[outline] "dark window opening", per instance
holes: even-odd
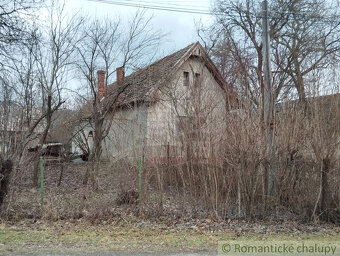
[[[198,86],[201,81],[200,80],[200,73],[195,73],[195,78],[194,85],[197,86]]]
[[[184,86],[188,86],[189,84],[189,72],[184,71],[183,73],[183,77],[184,81],[183,79],[183,84]]]

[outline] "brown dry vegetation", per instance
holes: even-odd
[[[142,221],[156,221],[163,219],[171,226],[189,222],[193,219],[202,220],[210,219],[209,223],[220,223],[229,224],[231,220],[244,219],[251,209],[257,221],[267,223],[289,225],[291,221],[301,223],[308,223],[311,219],[316,201],[318,197],[319,171],[316,160],[296,156],[293,160],[282,157],[278,174],[280,178],[278,184],[278,197],[274,204],[269,204],[270,209],[265,209],[262,195],[263,181],[263,173],[252,166],[252,159],[244,155],[242,159],[247,159],[244,169],[231,168],[227,164],[218,166],[216,160],[214,164],[207,160],[200,163],[193,159],[191,163],[150,166],[143,166],[143,179],[142,204],[138,203],[137,197],[138,185],[138,163],[123,161],[114,164],[105,162],[101,164],[98,179],[99,190],[95,192],[89,187],[83,185],[82,180],[88,167],[88,163],[64,163],[61,181],[59,186],[61,170],[60,164],[46,165],[44,169],[45,196],[43,206],[41,204],[39,188],[32,188],[30,166],[18,169],[13,172],[10,192],[2,209],[2,218],[6,220],[39,219],[56,221],[61,219],[70,221],[81,219],[95,224],[112,221],[116,223],[132,223]],[[334,164],[329,173],[329,188],[332,192],[332,196],[336,195],[338,170]],[[238,191],[238,172],[241,176],[242,185]],[[254,175],[259,175],[258,182],[254,184]],[[241,196],[241,204],[239,201],[238,192]]]
[[[340,169],[339,155],[340,119],[339,93],[333,96],[310,98],[308,108],[297,102],[284,103],[277,111],[274,124],[275,142],[275,196],[268,196],[265,167],[269,160],[266,151],[266,140],[261,115],[256,112],[241,109],[229,113],[225,121],[225,133],[216,140],[214,131],[207,132],[205,125],[195,125],[195,136],[182,136],[180,141],[181,157],[172,157],[171,151],[167,156],[158,159],[144,156],[142,166],[142,201],[137,200],[138,194],[138,159],[132,158],[109,162],[95,162],[99,169],[95,177],[96,183],[95,189],[91,184],[84,185],[83,178],[94,162],[77,164],[73,163],[45,164],[45,199],[41,205],[39,188],[32,188],[31,178],[34,156],[28,156],[13,170],[7,198],[1,209],[1,216],[7,220],[33,219],[64,220],[84,219],[94,223],[114,219],[125,222],[132,216],[143,219],[155,220],[164,215],[175,221],[188,218],[201,219],[208,218],[218,222],[234,219],[273,221],[280,223],[291,221],[320,223],[325,221],[338,224],[340,217],[339,173]],[[186,133],[193,133],[190,125]]]
[[[198,136],[194,138],[190,137],[181,140],[182,148],[186,149],[181,158],[164,157],[159,161],[145,157],[142,165],[142,201],[138,202],[138,160],[129,158],[113,162],[101,162],[96,181],[98,190],[93,190],[91,184],[83,185],[83,177],[92,163],[67,163],[45,164],[45,196],[43,205],[41,205],[39,189],[31,187],[32,158],[28,157],[13,171],[8,195],[2,209],[2,217],[9,220],[32,219],[63,220],[85,219],[95,223],[112,219],[125,222],[132,216],[139,218],[155,220],[162,216],[166,216],[175,221],[188,218],[201,219],[208,218],[218,222],[230,219],[239,219],[273,221],[280,223],[291,221],[318,223],[324,221],[339,224],[340,183],[339,140],[339,107],[338,95],[310,99],[308,114],[298,103],[290,103],[282,106],[276,114],[275,131],[275,179],[276,191],[275,196],[268,196],[266,192],[266,179],[265,166],[268,161],[262,118],[255,113],[241,110],[237,113],[229,114],[226,121],[225,135],[223,139],[212,144],[213,139],[206,140],[215,133],[202,135],[204,126],[196,128]]]

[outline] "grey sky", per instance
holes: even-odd
[[[167,36],[161,43],[159,50],[154,57],[154,60],[161,58],[173,52],[185,47],[191,43],[198,41],[198,37],[196,33],[196,28],[195,23],[200,21],[204,24],[208,24],[213,20],[212,16],[205,14],[179,12],[175,12],[160,10],[146,9],[146,14],[149,16],[153,16],[152,23],[153,28],[167,34]],[[212,0],[64,0],[66,12],[70,14],[78,12],[95,18],[101,18],[112,17],[112,19],[120,18],[121,22],[126,22],[133,18],[134,15],[139,9],[134,7],[129,7],[105,3],[106,2],[139,3],[151,5],[168,6],[193,10],[203,10],[207,13],[210,9],[211,3]],[[71,78],[68,87],[75,91],[82,91],[85,96],[90,93],[79,89],[84,87],[79,79]],[[70,95],[68,91],[66,95]],[[70,105],[72,102],[68,100]],[[114,78],[113,79],[109,82],[113,82]],[[67,107],[72,107],[71,105]]]
[[[198,40],[196,33],[195,23],[201,20],[204,24],[208,23],[212,20],[211,16],[203,14],[198,14],[179,12],[174,12],[148,9],[146,14],[153,15],[153,19],[152,24],[155,29],[160,30],[165,33],[169,33],[165,41],[161,46],[161,55],[177,50],[184,47],[189,44]],[[131,16],[139,9],[135,7],[129,7],[116,5],[103,2],[97,2],[86,0],[66,0],[66,6],[69,11],[76,11],[80,9],[84,12],[91,16],[102,17],[109,16],[126,18],[126,17]],[[175,6],[178,8],[182,8],[195,10],[204,10],[208,11],[212,0],[129,0],[115,1],[117,2],[138,3],[152,5],[171,6]]]

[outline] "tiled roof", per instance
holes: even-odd
[[[184,56],[198,43],[194,43],[176,52],[161,59],[146,67],[135,72],[130,75],[125,77],[122,85],[118,86],[116,82],[112,84],[107,86],[105,97],[106,106],[108,104],[113,104],[113,101],[119,105],[123,105],[131,103],[131,102],[146,101],[150,100],[150,96],[152,92],[158,88],[162,83],[162,82],[167,80],[171,74],[171,72],[177,65]]]

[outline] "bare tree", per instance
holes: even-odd
[[[42,31],[40,40],[38,42],[35,58],[37,66],[38,76],[38,85],[41,91],[42,107],[42,111],[45,124],[39,142],[40,149],[45,142],[51,125],[53,113],[58,110],[65,101],[62,97],[62,91],[66,85],[68,77],[67,76],[72,67],[74,60],[75,47],[77,43],[78,30],[83,21],[84,20],[77,15],[70,17],[65,14],[65,4],[60,5],[52,5],[48,10],[47,24],[46,31]],[[33,183],[36,187],[38,183],[38,160],[36,163],[33,173]]]
[[[43,2],[39,0],[6,0],[1,2],[0,7],[0,58],[7,57],[11,53],[10,49],[13,45],[17,45],[23,42],[29,35],[30,24],[32,23],[34,15],[33,10],[36,10],[40,5]],[[0,64],[4,64],[3,59]]]
[[[339,49],[339,32],[340,27],[338,9],[335,2],[296,0],[298,1],[273,1],[270,7],[270,19],[269,23],[272,53],[271,57],[273,65],[273,88],[274,92],[273,99],[274,104],[280,100],[287,99],[296,91],[300,101],[304,102],[305,108],[309,110],[307,102],[308,91],[313,85],[310,81],[316,71],[320,69],[324,69],[338,57]],[[226,76],[226,80],[231,82],[244,97],[245,105],[257,110],[264,119],[264,100],[263,68],[264,58],[262,54],[262,31],[260,3],[252,0],[248,1],[215,1],[216,21],[212,27],[199,30],[202,39],[206,41],[206,45]],[[263,119],[263,127],[271,126],[274,130],[275,120],[270,120],[270,125]],[[274,154],[267,154],[267,163],[274,161]],[[274,180],[268,171],[267,182]]]
[[[6,194],[10,175],[15,157],[15,145],[17,145],[18,137],[18,126],[21,126],[20,119],[21,110],[17,102],[17,87],[15,83],[15,78],[11,69],[10,63],[12,63],[14,56],[19,48],[20,49],[29,37],[30,24],[32,24],[33,10],[38,7],[41,1],[19,0],[15,0],[13,1],[2,1],[0,5],[0,65],[1,101],[0,111],[1,121],[0,133],[1,139],[1,149],[0,156],[1,162],[0,166],[1,172],[5,178],[0,185],[1,189],[1,204]]]
[[[22,122],[16,126],[21,128],[21,137],[19,141],[15,146],[15,158],[19,161],[24,150],[29,142],[39,137],[39,150],[45,142],[51,125],[52,115],[65,102],[62,98],[62,90],[66,86],[68,71],[70,70],[73,59],[74,47],[77,36],[77,30],[82,20],[76,16],[69,18],[65,15],[64,5],[53,5],[45,6],[47,17],[40,17],[47,20],[39,20],[36,25],[32,28],[30,33],[27,32],[27,38],[17,50],[12,55],[7,69],[12,75],[12,86],[17,104],[21,107],[21,112],[20,116],[16,113],[17,116]],[[36,186],[38,182],[38,159],[33,172],[33,184]],[[39,26],[39,21],[47,26]]]
[[[154,50],[158,45],[162,36],[160,33],[151,29],[150,24],[151,18],[147,18],[145,12],[139,10],[129,23],[126,29],[121,20],[95,20],[84,24],[83,28],[82,39],[77,46],[77,51],[79,55],[78,69],[91,93],[91,98],[90,103],[92,107],[91,113],[90,122],[94,130],[94,143],[90,158],[93,165],[86,175],[84,182],[87,183],[88,177],[92,177],[92,181],[95,189],[97,189],[96,178],[99,167],[99,162],[102,152],[102,143],[104,139],[108,134],[112,123],[112,118],[118,106],[118,100],[121,95],[129,85],[127,84],[121,84],[117,85],[117,89],[113,95],[108,95],[108,100],[102,100],[106,90],[99,92],[99,85],[96,78],[96,71],[103,70],[97,74],[103,76],[98,79],[103,82],[105,87],[115,72],[117,67],[121,67],[124,77],[124,70],[130,67],[135,68],[141,64],[141,60],[147,61],[146,57],[148,53],[154,53]]]
[[[324,69],[336,62],[340,48],[340,28],[339,7],[337,1],[332,1],[328,2],[322,1],[311,1],[298,0],[300,1],[284,2],[281,4],[286,7],[285,25],[273,35],[273,47],[275,50],[275,63],[279,71],[287,74],[288,78],[285,86],[289,84],[296,89],[298,96],[301,101],[305,101],[307,96],[313,96],[312,86],[305,81],[313,74],[315,70]],[[273,15],[277,15],[277,11],[275,8]]]
[[[337,2],[313,1],[296,0],[298,1],[273,1],[270,7],[270,36],[272,40],[272,52],[274,88],[274,101],[285,96],[295,88],[300,100],[304,101],[307,95],[305,91],[308,86],[305,82],[306,78],[311,75],[314,70],[325,68],[337,58],[339,50],[339,19]],[[263,92],[262,69],[263,58],[262,54],[260,2],[251,1],[215,1],[216,21],[211,27],[199,29],[199,35],[204,41],[211,54],[218,64],[223,73],[228,74],[226,79],[231,79],[244,95],[252,100],[256,105],[260,107],[259,101]],[[229,61],[236,60],[236,62]]]

